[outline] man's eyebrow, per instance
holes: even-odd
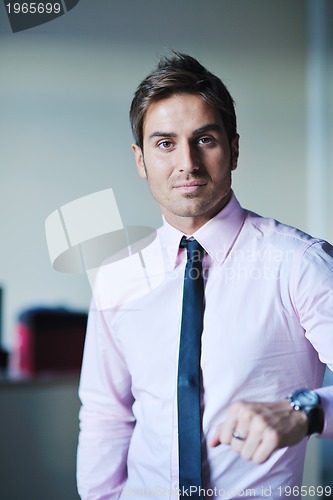
[[[149,135],[149,139],[152,139],[156,137],[171,137],[173,138],[177,136],[177,134],[172,132],[170,132],[156,131]]]
[[[195,136],[203,134],[209,131],[216,131],[221,132],[222,128],[219,124],[215,123],[211,123],[194,130],[192,133],[192,136]],[[173,138],[177,137],[177,134],[173,132],[160,131],[156,131],[149,135],[149,140],[158,137]]]
[[[216,131],[220,132],[222,131],[222,127],[219,124],[215,123],[211,123],[206,125],[205,125],[193,131],[192,135],[194,136],[203,134],[210,131]]]

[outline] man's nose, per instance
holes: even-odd
[[[179,149],[178,168],[179,172],[191,172],[199,170],[199,157],[198,153],[193,145],[187,143],[182,145]]]

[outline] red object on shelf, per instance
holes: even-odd
[[[31,375],[53,373],[72,373],[79,372],[81,367],[87,320],[87,313],[71,311],[64,309],[57,309],[37,308],[27,310],[20,314],[16,331],[16,343],[12,366],[13,371],[25,375]]]

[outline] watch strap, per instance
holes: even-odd
[[[307,435],[309,436],[313,434],[318,433],[318,434],[322,433],[324,425],[324,414],[323,409],[319,406],[312,409],[308,412],[306,412],[306,415],[308,419],[308,428]]]

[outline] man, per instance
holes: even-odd
[[[132,103],[130,115],[135,141],[133,149],[139,174],[148,181],[152,195],[160,205],[164,221],[157,238],[162,252],[164,279],[152,290],[127,303],[101,311],[93,307],[90,314],[80,388],[82,404],[78,465],[79,491],[83,499],[140,498],[171,498],[177,495],[201,498],[283,498],[301,483],[307,436],[319,432],[324,437],[333,437],[333,389],[321,387],[325,363],[333,367],[333,250],[330,245],[289,227],[242,209],[231,189],[231,173],[237,168],[239,145],[233,100],[222,82],[189,56],[176,53],[171,59],[162,59],[157,68],[139,85]],[[188,396],[198,381],[190,375],[184,388],[181,383],[184,356],[192,354],[192,347],[181,350],[191,316],[201,318],[197,310],[184,312],[191,300],[186,288],[202,281],[204,276],[204,310],[202,319],[196,319],[190,330],[200,326],[198,372],[200,377],[199,426],[193,423],[197,410],[193,402],[186,425],[181,420]],[[195,241],[200,246],[196,279],[185,279],[194,259],[181,247]],[[187,463],[196,470],[192,485],[191,473],[184,472],[187,450],[195,450]],[[199,453],[191,438],[201,441]]]

